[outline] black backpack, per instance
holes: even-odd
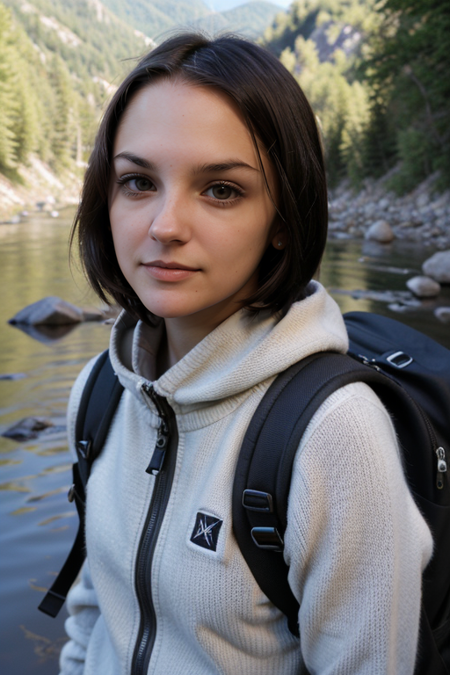
[[[350,339],[349,354],[317,353],[295,364],[278,376],[264,396],[251,421],[242,444],[235,474],[232,503],[233,529],[241,551],[257,582],[266,595],[287,617],[289,628],[294,635],[298,635],[298,605],[287,582],[288,568],[279,552],[283,550],[283,536],[286,526],[287,505],[293,461],[302,436],[314,413],[331,393],[349,383],[362,381],[370,385],[383,402],[393,418],[402,454],[405,474],[415,500],[433,534],[434,554],[423,575],[423,593],[418,656],[415,675],[450,675],[450,482],[447,467],[450,445],[450,351],[421,333],[392,319],[364,312],[353,312],[344,316]],[[56,617],[84,560],[84,491],[93,461],[100,453],[122,391],[106,351],[98,359],[84,388],[76,424],[76,440],[78,463],[73,466],[74,483],[69,493],[69,500],[75,500],[80,518],[80,527],[70,554],[59,575],[39,606],[39,610]]]

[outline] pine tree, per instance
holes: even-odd
[[[13,169],[16,165],[16,157],[17,143],[14,131],[14,122],[18,112],[18,105],[15,95],[13,83],[14,61],[15,57],[13,27],[10,13],[4,6],[0,4],[0,166],[3,170]]]

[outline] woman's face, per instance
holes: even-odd
[[[164,80],[144,88],[131,101],[120,124],[114,143],[109,202],[110,221],[116,255],[123,274],[146,308],[156,315],[165,318],[195,316],[196,321],[222,321],[242,306],[242,300],[256,290],[259,263],[266,248],[272,241],[276,247],[281,236],[276,236],[275,207],[268,195],[256,152],[248,129],[235,105],[221,92],[180,82]],[[276,194],[274,171],[261,146],[260,151],[272,195]]]

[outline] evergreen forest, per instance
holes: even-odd
[[[391,187],[402,194],[431,174],[439,171],[441,187],[448,186],[450,173],[450,6],[443,0],[301,0],[292,3],[288,11],[279,11],[271,2],[250,2],[225,12],[212,14],[203,0],[17,0],[0,1],[0,172],[12,181],[21,180],[17,169],[28,162],[32,154],[46,162],[55,172],[86,166],[98,121],[108,97],[128,69],[172,27],[192,25],[211,31],[237,29],[270,49],[301,84],[314,109],[322,132],[331,184],[348,177],[356,187],[366,177],[390,175]]]

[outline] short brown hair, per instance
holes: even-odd
[[[287,311],[293,302],[304,297],[305,288],[318,267],[325,247],[328,215],[325,170],[320,140],[313,112],[301,89],[293,77],[272,54],[263,48],[236,36],[226,35],[211,39],[197,33],[182,33],[168,39],[144,57],[121,84],[112,99],[101,122],[84,181],[81,200],[72,229],[71,244],[77,233],[81,261],[91,285],[101,299],[107,302],[109,296],[136,317],[148,322],[149,314],[121,272],[114,250],[108,211],[108,196],[113,146],[119,123],[127,106],[138,91],[161,78],[178,77],[184,81],[220,90],[235,102],[243,115],[254,141],[257,152],[256,137],[263,145],[278,177],[277,211],[287,233],[287,246],[280,252],[269,246],[262,258],[259,269],[259,288],[247,301],[247,307],[256,311],[262,308]]]

